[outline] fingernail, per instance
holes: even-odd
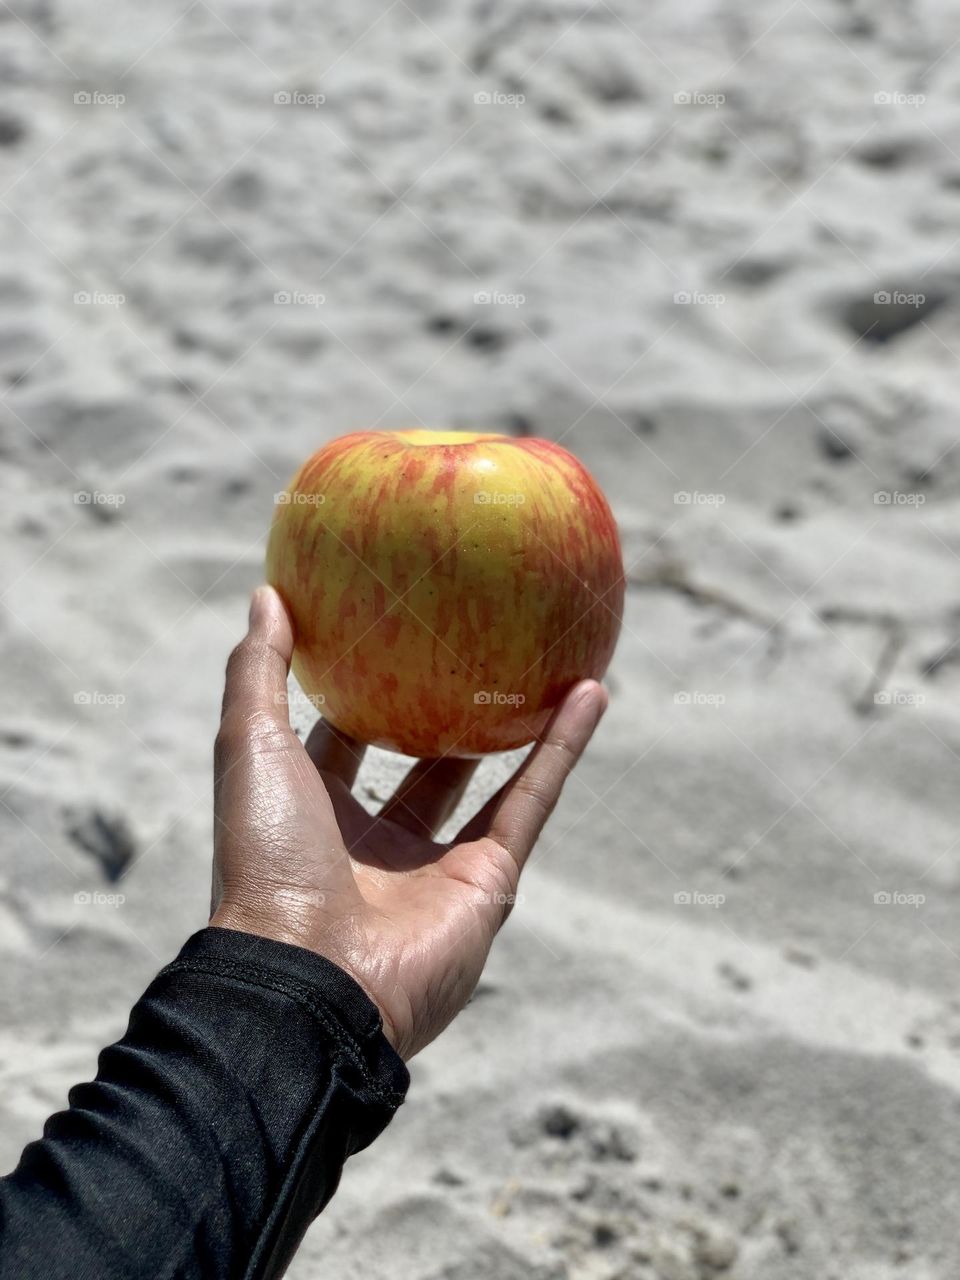
[[[595,723],[600,721],[607,708],[609,701],[606,689],[596,681],[585,681],[575,700],[576,703],[581,704],[587,702],[591,703],[595,716]]]

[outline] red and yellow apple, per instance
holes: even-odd
[[[603,677],[620,630],[624,592],[622,556],[616,526],[602,491],[583,465],[566,450],[546,440],[489,434],[411,430],[357,432],[335,439],[307,460],[277,503],[267,551],[267,578],[285,600],[294,621],[296,644],[292,667],[302,688],[336,727],[362,741],[420,757],[470,756],[522,746],[537,738],[564,694],[579,679]]]

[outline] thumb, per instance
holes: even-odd
[[[292,621],[282,599],[271,586],[259,586],[253,594],[250,607],[248,633],[233,650],[228,661],[221,717],[221,732],[226,736],[246,737],[258,728],[289,730],[289,713],[287,695],[287,678],[294,646]]]

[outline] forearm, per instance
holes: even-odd
[[[49,1119],[42,1140],[27,1147],[15,1172],[0,1182],[0,1276],[19,1280],[99,1277],[158,1280],[195,1276],[210,1280],[253,1280],[280,1275],[308,1224],[334,1193],[345,1157],[369,1144],[387,1124],[408,1086],[406,1069],[381,1034],[378,1011],[352,979],[331,963],[300,949],[220,928],[196,934],[135,1005],[125,1037],[101,1054],[96,1081],[72,1089],[69,1109]]]

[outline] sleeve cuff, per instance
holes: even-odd
[[[354,978],[329,959],[307,949],[236,930],[210,926],[189,937],[176,958],[160,972],[158,979],[181,972],[205,973],[265,987],[296,1001],[315,1018],[327,1035],[350,1055],[353,1065],[373,1093],[393,1111],[402,1103],[410,1083],[409,1070],[383,1034],[382,1018],[378,1008]]]

